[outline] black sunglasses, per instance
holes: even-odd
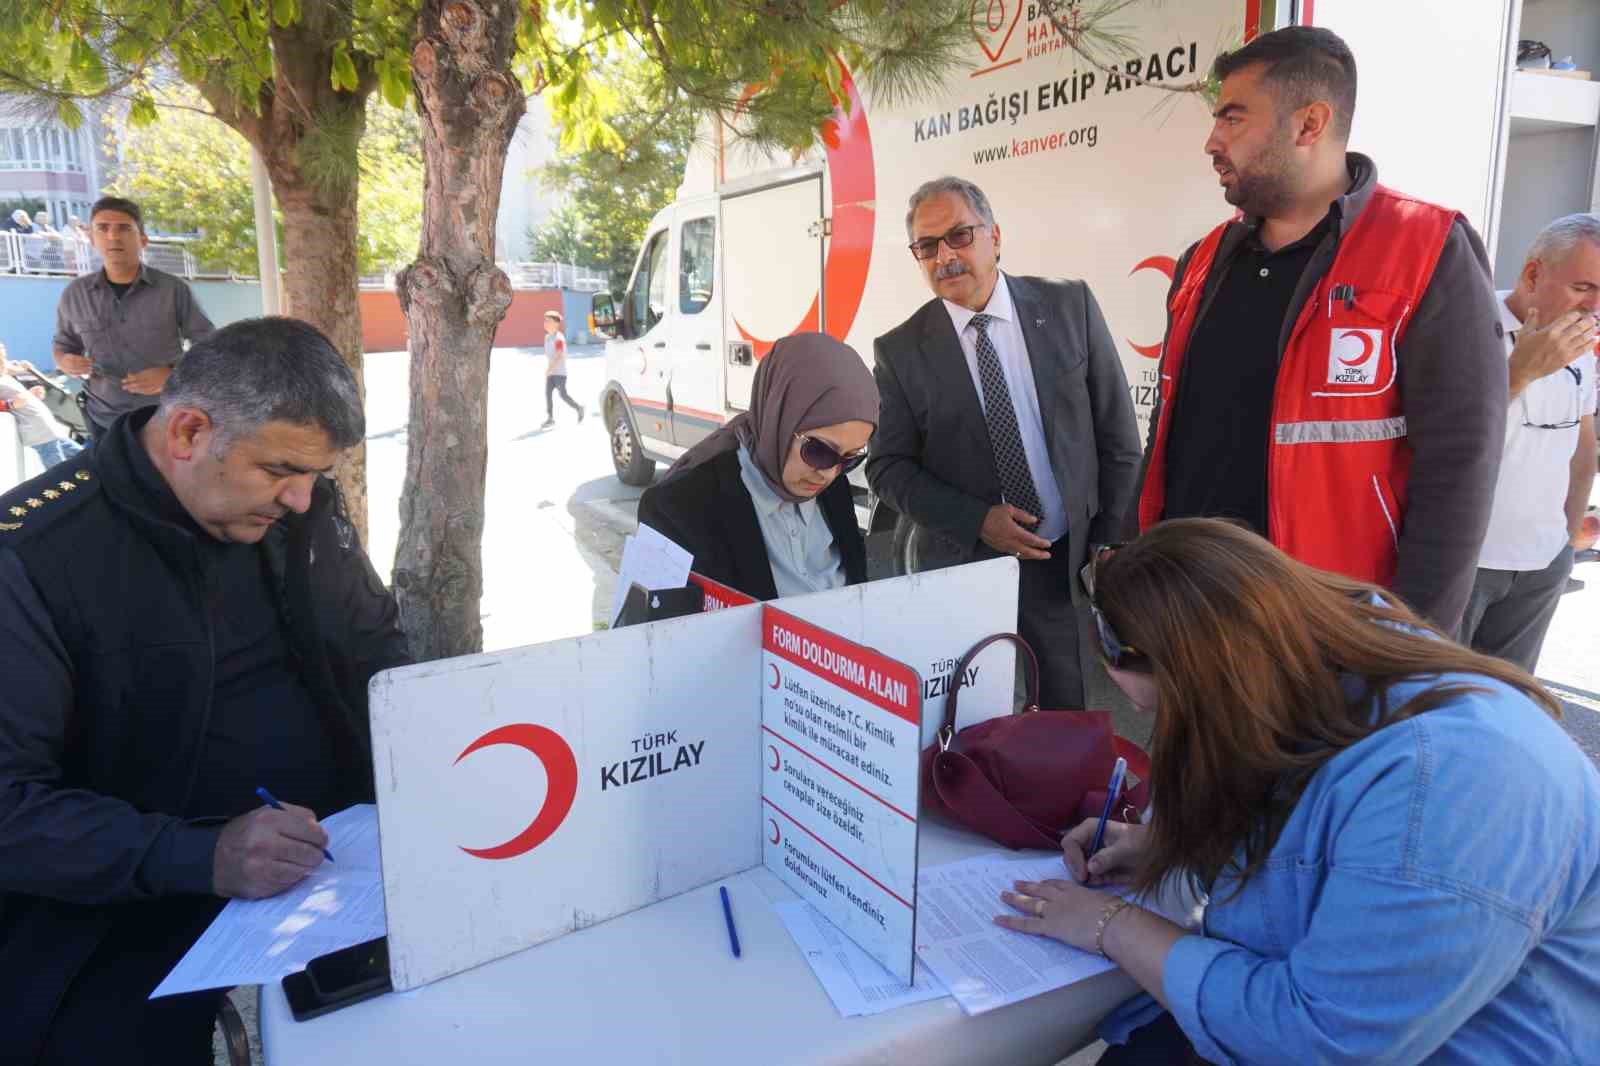
[[[1575,385],[1573,416],[1556,423],[1531,423],[1526,391],[1520,394],[1520,398],[1523,417],[1523,427],[1549,430],[1561,430],[1581,425],[1582,390],[1583,382],[1581,373],[1576,367],[1569,365],[1562,368],[1574,379]]]
[[[914,241],[908,246],[914,257],[919,260],[929,260],[937,255],[939,243],[942,241],[953,250],[967,247],[972,244],[976,231],[985,227],[981,224],[957,226],[941,236],[926,237]]]
[[[866,448],[847,454],[842,454],[831,444],[819,438],[796,432],[795,437],[800,443],[799,457],[806,465],[819,472],[825,472],[838,467],[842,474],[847,474],[858,467],[867,457]]]
[[[1124,545],[1118,544],[1109,544],[1092,549],[1090,559],[1080,570],[1079,579],[1088,597],[1090,609],[1094,620],[1101,652],[1107,664],[1113,668],[1119,668],[1124,659],[1143,655],[1135,647],[1123,643],[1099,607],[1095,597],[1095,575],[1098,566]]]

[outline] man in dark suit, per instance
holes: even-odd
[[[1142,453],[1124,371],[1097,303],[1084,282],[1010,276],[998,270],[1002,237],[985,194],[969,181],[947,176],[924,184],[912,195],[906,223],[912,251],[936,297],[874,344],[882,413],[867,468],[873,490],[899,513],[899,537],[915,570],[1012,554],[1020,560],[1019,630],[1040,655],[1042,705],[1069,708],[1084,706],[1085,664],[1095,663],[1091,628],[1076,575],[1092,545],[1109,541],[1133,501]]]

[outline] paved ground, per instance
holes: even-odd
[[[543,355],[538,349],[495,349],[492,362],[489,430],[488,511],[484,542],[485,590],[483,605],[486,651],[570,637],[593,630],[609,608],[623,537],[634,528],[639,490],[622,485],[613,475],[604,425],[592,408],[604,380],[604,359],[598,347],[573,348],[569,356],[569,393],[591,409],[582,425],[558,399],[557,427],[543,431]],[[1574,572],[1586,587],[1564,597],[1544,651],[1538,673],[1565,702],[1565,726],[1587,753],[1600,762],[1600,569],[1600,562],[1585,562]],[[406,458],[407,360],[403,352],[367,356],[369,486],[371,522],[368,550],[381,573],[391,569],[398,530],[398,505]],[[234,995],[254,1036],[254,994]],[[1097,1057],[1097,1048],[1075,1055],[1064,1066],[1085,1066]]]

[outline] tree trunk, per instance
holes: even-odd
[[[412,58],[412,71],[422,126],[425,181],[423,225],[418,259],[397,278],[397,292],[408,321],[411,355],[407,475],[401,497],[401,529],[393,581],[413,655],[420,661],[481,651],[482,538],[487,450],[487,393],[490,351],[495,331],[511,302],[510,280],[493,264],[494,232],[507,149],[525,108],[522,91],[511,70],[519,8],[512,0],[423,0]]]
[[[362,329],[358,297],[356,196],[353,188],[348,195],[329,194],[312,183],[276,173],[268,168],[283,217],[285,262],[294,265],[286,274],[283,313],[310,323],[327,335],[349,365],[364,396]],[[365,544],[368,522],[365,443],[359,443],[341,456],[335,472],[352,522]]]
[[[348,4],[333,0],[302,0],[300,22],[273,29],[274,79],[251,109],[240,104],[225,85],[199,85],[218,118],[234,128],[261,153],[284,222],[285,314],[308,322],[326,334],[345,359],[365,397],[357,264],[358,198],[357,146],[364,128],[366,103],[376,84],[374,73],[362,66],[356,91],[334,90],[330,78],[334,42],[349,36],[351,14]],[[368,523],[365,444],[361,442],[342,456],[335,473],[353,525],[365,542]],[[319,136],[318,151],[349,160],[348,168],[323,168],[320,181],[303,166],[304,141],[312,130]]]

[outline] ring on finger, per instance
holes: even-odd
[[[1045,909],[1045,901],[1042,899],[1034,899],[1032,902],[1032,909],[1035,916],[1043,917]]]

